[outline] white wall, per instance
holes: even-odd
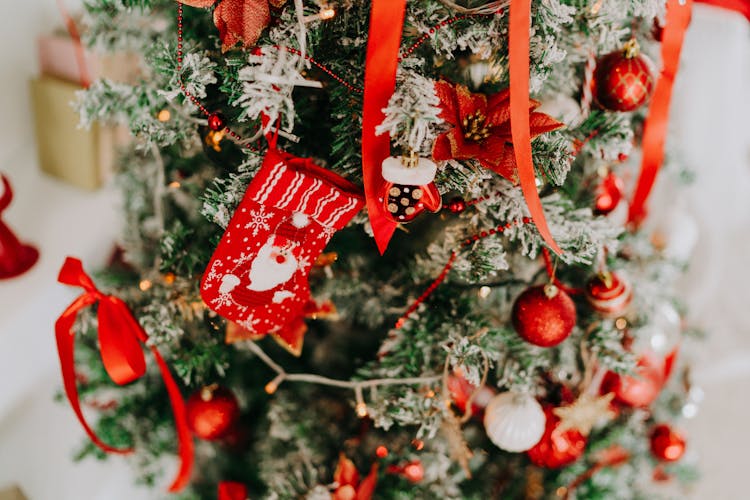
[[[45,33],[62,24],[62,18],[57,8],[55,0],[3,0],[4,11],[0,19],[0,32],[2,36],[0,43],[0,127],[0,171],[13,173],[13,166],[9,164],[16,160],[23,149],[33,143],[33,123],[30,108],[28,80],[38,73],[36,37],[40,34]],[[71,12],[80,7],[82,0],[64,0],[65,4]]]

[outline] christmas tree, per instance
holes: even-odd
[[[126,123],[136,139],[119,161],[126,227],[118,257],[91,282],[76,259],[66,261],[59,280],[86,288],[83,297],[58,322],[57,334],[68,399],[98,411],[81,456],[129,453],[141,479],[163,496],[166,482],[182,498],[276,498],[655,498],[658,482],[692,479],[693,467],[681,460],[686,443],[674,425],[689,397],[687,370],[676,358],[684,331],[673,286],[685,265],[664,253],[665,241],[638,229],[650,185],[642,172],[632,204],[623,179],[637,180],[640,163],[630,160],[666,98],[661,75],[674,67],[691,2],[656,0],[418,1],[230,0],[86,0],[84,41],[101,51],[136,53],[142,65],[135,83],[98,80],[78,97],[82,122]],[[178,455],[177,479],[165,464],[163,457]],[[650,145],[645,155],[661,166],[660,148]],[[673,154],[664,169],[679,171],[679,154]]]

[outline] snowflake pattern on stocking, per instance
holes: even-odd
[[[258,235],[259,231],[268,231],[270,228],[268,221],[272,219],[273,214],[266,212],[262,205],[258,210],[249,210],[249,222],[245,224],[244,229],[250,229],[251,233],[254,237]]]
[[[255,327],[261,320],[254,318],[254,316],[251,312],[245,319],[236,323],[244,329],[254,334],[257,333]]]

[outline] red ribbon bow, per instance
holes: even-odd
[[[104,443],[89,426],[82,413],[76,383],[74,353],[75,334],[73,327],[79,310],[98,302],[98,336],[102,360],[106,371],[112,380],[119,385],[125,385],[143,376],[146,371],[145,359],[140,343],[146,344],[148,337],[127,306],[121,299],[100,292],[85,272],[79,259],[68,257],[60,270],[58,281],[64,284],[81,287],[86,291],[69,305],[55,323],[56,340],[66,395],[79,421],[93,443],[106,452],[125,454],[133,452],[133,448],[115,448]],[[181,461],[179,470],[168,491],[180,491],[189,482],[194,456],[193,442],[187,424],[185,407],[180,391],[163,358],[155,347],[149,346],[150,350],[155,358],[168,392],[175,420],[178,440],[178,449]]]

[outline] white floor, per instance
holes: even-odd
[[[695,320],[712,333],[707,343],[691,355],[695,360],[694,381],[706,394],[698,416],[684,423],[689,437],[689,456],[699,459],[704,476],[689,498],[737,499],[750,497],[743,473],[750,467],[748,420],[750,412],[750,316],[747,305],[750,287],[750,267],[745,263],[750,252],[750,130],[747,124],[750,108],[750,25],[737,15],[697,5],[685,48],[685,63],[677,85],[674,106],[675,138],[691,167],[698,171],[698,180],[687,194],[687,206],[698,225],[701,235],[694,257],[695,263],[683,286]],[[133,487],[125,461],[117,456],[103,464],[91,461],[73,465],[71,455],[84,436],[69,408],[50,399],[60,385],[52,328],[55,318],[76,294],[54,282],[65,254],[79,256],[90,270],[104,264],[118,230],[117,196],[110,190],[87,194],[38,174],[31,146],[17,143],[0,149],[0,169],[8,174],[16,189],[16,198],[4,218],[24,240],[39,244],[42,258],[33,271],[16,280],[0,283],[0,488],[18,483],[32,500],[134,500],[164,497],[160,492],[149,492]]]

